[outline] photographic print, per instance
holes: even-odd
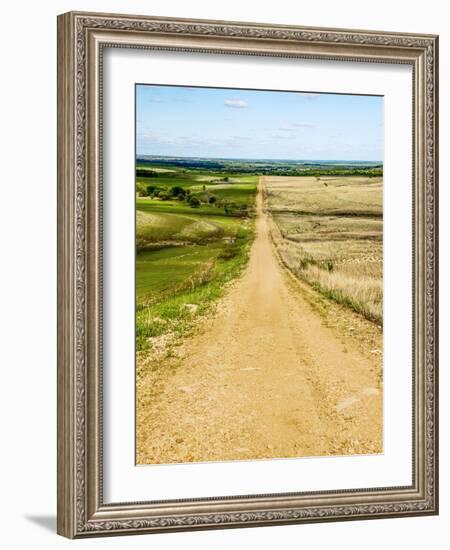
[[[382,367],[383,285],[383,96],[137,84],[136,91],[136,464],[155,464],[372,454],[383,453],[383,371]]]
[[[438,35],[112,14],[68,12],[58,19],[58,533],[70,538],[431,515],[438,514],[438,83]]]

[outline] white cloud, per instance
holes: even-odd
[[[272,137],[274,139],[293,139],[291,135],[287,134],[272,134],[271,138]]]
[[[248,136],[239,135],[235,135],[230,139],[234,140],[247,141],[253,141],[253,139],[252,138]]]
[[[227,99],[224,101],[224,105],[228,107],[235,108],[244,108],[248,107],[248,103],[243,100],[237,99]]]
[[[281,125],[278,129],[282,131],[292,132],[295,131],[300,128],[310,128],[314,127],[314,124],[307,122],[296,122],[292,123],[285,123]]]

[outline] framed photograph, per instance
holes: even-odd
[[[71,538],[112,535],[436,514],[438,510],[437,333],[437,193],[438,37],[427,35],[71,12],[58,17],[58,533]]]

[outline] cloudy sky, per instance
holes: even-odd
[[[356,160],[383,161],[383,97],[249,90],[142,85],[136,85],[136,155],[153,155],[269,159],[318,160]]]

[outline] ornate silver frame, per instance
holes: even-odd
[[[71,538],[92,536],[204,529],[438,514],[437,321],[437,250],[437,186],[438,36],[258,24],[71,12],[58,17],[58,521],[58,533]],[[282,56],[411,64],[413,68],[414,186],[414,351],[413,482],[412,486],[305,493],[152,502],[105,504],[102,498],[102,444],[101,299],[102,285],[101,256],[101,107],[102,49],[106,46],[274,56]]]

